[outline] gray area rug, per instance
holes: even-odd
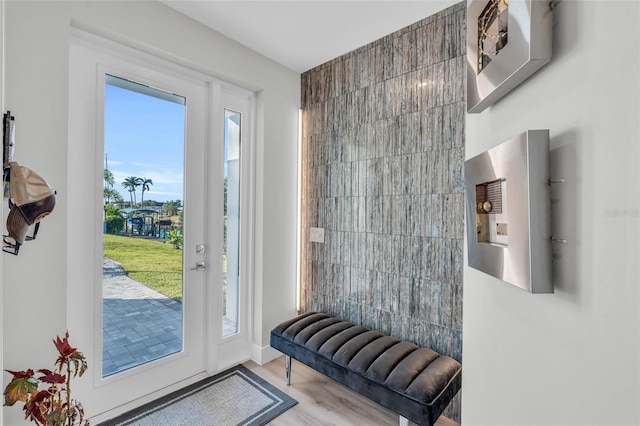
[[[242,366],[238,366],[219,374],[203,380],[113,419],[99,424],[98,426],[196,426],[259,426],[267,423],[297,403],[298,402]]]

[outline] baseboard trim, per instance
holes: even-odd
[[[282,353],[268,345],[263,347],[253,344],[252,349],[251,359],[259,365],[263,365],[277,358],[282,355]]]

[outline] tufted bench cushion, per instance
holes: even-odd
[[[461,364],[450,357],[441,355],[431,349],[421,348],[415,345],[330,316],[324,313],[310,312],[282,323],[271,331],[271,346],[276,349],[397,413],[401,416],[419,425],[432,425],[461,387]]]

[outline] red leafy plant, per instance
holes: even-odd
[[[37,370],[38,375],[31,369],[24,371],[6,371],[12,374],[13,378],[4,390],[5,406],[11,406],[20,401],[24,402],[25,419],[32,420],[36,425],[49,426],[89,426],[89,422],[84,419],[84,411],[82,405],[71,397],[70,383],[72,378],[81,377],[87,369],[87,363],[83,354],[69,344],[69,335],[68,330],[63,338],[57,336],[53,342],[59,354],[55,362],[55,370],[41,369]],[[45,389],[39,389],[40,384],[44,385]]]

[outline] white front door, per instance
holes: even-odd
[[[241,176],[252,176],[240,160],[242,135],[250,121],[250,95],[229,90],[214,81],[183,71],[177,66],[121,48],[74,38],[70,50],[69,187],[76,190],[68,196],[69,229],[68,266],[69,290],[68,313],[71,342],[87,355],[90,373],[74,389],[94,422],[106,419],[248,358],[250,335],[248,313],[249,289],[244,287],[240,271],[251,259],[250,253],[240,242],[241,231],[250,234],[250,223],[239,215],[240,205],[249,204],[248,191],[241,191]],[[234,271],[230,279],[228,266]]]

